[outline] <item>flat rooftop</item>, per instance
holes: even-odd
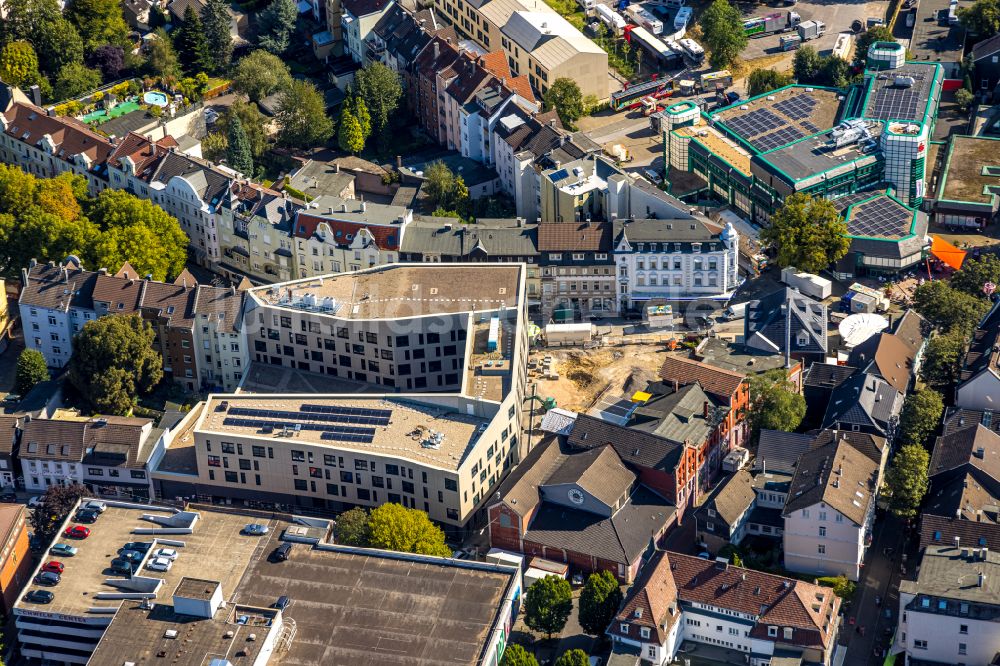
[[[680,127],[674,130],[679,136],[690,137],[701,143],[714,154],[723,159],[733,167],[745,175],[750,177],[750,153],[730,138],[725,136],[717,129],[703,125]]]
[[[201,432],[236,435],[266,440],[309,443],[409,459],[447,468],[457,468],[466,453],[475,443],[490,420],[466,415],[447,407],[438,407],[413,401],[380,397],[327,396],[239,395],[213,395],[208,399],[197,429]],[[442,436],[435,439],[434,432]]]
[[[764,155],[755,156],[754,159],[763,161],[775,168],[797,183],[841,167],[850,168],[851,164],[863,165],[870,161],[874,162],[879,158],[877,149],[865,154],[855,142],[837,149],[833,144],[832,129],[823,133],[812,136],[792,145],[780,148]],[[869,129],[872,136],[876,141],[881,132],[881,124],[877,124]],[[825,177],[836,174],[830,173]]]
[[[294,281],[252,289],[248,293],[261,303],[328,314],[343,319],[396,319],[419,316],[512,308],[518,304],[518,293],[522,268],[518,265],[480,264],[422,264],[380,266],[365,270]]]
[[[709,338],[703,344],[696,355],[697,360],[712,366],[736,372],[748,374],[756,374],[779,368],[783,368],[785,364],[785,358],[783,354],[774,354],[752,353],[744,345],[729,342],[719,338]]]
[[[54,601],[46,605],[27,603],[22,597],[15,605],[15,613],[21,610],[78,616],[99,616],[90,612],[90,608],[117,608],[122,601],[100,598],[101,593],[112,594],[122,591],[111,582],[126,583],[125,579],[107,568],[125,542],[136,541],[153,542],[157,535],[136,535],[135,529],[156,527],[156,523],[143,519],[144,515],[172,516],[174,510],[149,507],[134,509],[109,505],[94,525],[88,525],[92,535],[82,540],[57,537],[56,542],[67,543],[79,549],[74,557],[62,557],[46,554],[42,561],[57,560],[66,565],[60,583],[49,590],[55,593]],[[169,572],[155,572],[144,568],[149,555],[157,546],[150,549],[135,576],[162,579],[163,583],[157,591],[157,602],[168,599],[183,577],[203,577],[206,573],[206,563],[210,563],[210,576],[222,585],[224,598],[231,594],[244,572],[252,554],[259,543],[259,538],[240,535],[240,531],[250,521],[246,517],[213,512],[201,514],[190,535],[165,534],[159,538],[183,541],[184,547],[175,547],[180,554]],[[36,585],[27,585],[25,592],[36,589]]]
[[[843,94],[835,90],[794,85],[735,104],[712,114],[713,121],[723,123],[727,129],[747,142],[760,152],[767,152],[833,127],[842,103]]]
[[[933,96],[941,94],[935,85],[937,70],[936,64],[908,62],[898,68],[881,72],[868,71],[871,77],[866,95],[863,117],[867,119],[886,121],[892,120],[922,122],[928,121],[930,103]],[[910,77],[913,81],[912,85],[897,85],[896,81],[900,77]]]
[[[947,17],[950,0],[920,0],[917,7],[915,21],[908,49],[911,53],[914,60],[941,63],[961,63],[965,36],[965,28],[960,23],[953,26],[948,24]],[[959,3],[959,9],[971,6],[971,2],[963,0]]]
[[[393,555],[375,551],[340,552],[296,543],[287,562],[271,563],[264,556],[254,559],[236,601],[249,606],[268,606],[284,594],[293,602],[282,614],[296,623],[296,635],[280,660],[282,665],[357,664],[367,666],[438,666],[445,664],[476,666],[514,575],[489,566],[462,566],[451,561]],[[266,553],[278,545],[279,534],[274,529],[262,551]]]
[[[995,606],[1000,598],[1000,554],[988,550],[985,561],[978,553],[982,552],[976,547],[962,549],[954,546],[940,546],[928,545],[922,555],[916,580],[905,580],[900,583],[900,591],[915,594],[922,594]],[[983,585],[979,584],[979,573],[985,574]]]
[[[1000,190],[1000,139],[976,136],[952,135],[950,146],[938,185],[937,200],[970,202],[989,205]]]
[[[885,194],[873,193],[869,197],[854,203],[850,208],[847,215],[848,235],[859,237],[899,240],[916,233],[917,215],[915,211]]]

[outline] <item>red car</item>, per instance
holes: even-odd
[[[42,572],[50,572],[58,574],[62,574],[64,570],[64,566],[63,563],[56,561],[48,561],[41,569]]]
[[[80,539],[85,539],[90,535],[91,531],[89,528],[79,525],[74,525],[67,528],[64,532],[65,537]]]

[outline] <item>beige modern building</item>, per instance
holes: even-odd
[[[527,339],[524,265],[439,264],[382,266],[361,271],[250,289],[244,314],[256,369],[272,378],[264,385],[286,387],[280,376],[299,375],[343,387],[343,393],[252,393],[257,384],[245,383],[240,394],[210,396],[178,429],[153,479],[159,496],[195,496],[214,501],[261,502],[333,510],[395,502],[427,512],[434,521],[460,528],[476,517],[497,485],[522,457],[521,412],[526,374]]]
[[[434,6],[446,20],[452,24],[460,36],[469,38],[488,51],[503,48],[514,76],[527,75],[531,86],[543,95],[554,80],[564,77],[576,80],[584,96],[593,94],[599,99],[608,98],[608,60],[605,52],[541,0],[434,0]]]

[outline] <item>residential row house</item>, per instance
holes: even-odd
[[[967,352],[963,358],[957,385],[955,391],[955,404],[966,409],[995,411],[1000,410],[1000,303],[997,303],[978,325],[974,333]]]
[[[569,321],[598,316],[614,316],[617,312],[615,265],[612,253],[612,224],[608,222],[545,223],[538,226],[538,248],[541,271],[541,314],[543,320]]]
[[[243,292],[235,288],[223,288],[199,284],[186,270],[171,284],[140,277],[127,262],[117,273],[84,270],[75,258],[65,264],[35,263],[22,271],[22,288],[19,306],[26,346],[41,351],[50,367],[63,368],[72,356],[72,339],[86,323],[102,317],[138,313],[152,326],[156,335],[154,347],[162,355],[165,372],[188,390],[218,387],[232,389],[239,385],[248,362],[247,349],[242,330],[241,308]]]

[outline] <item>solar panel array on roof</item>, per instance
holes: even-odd
[[[552,182],[556,182],[566,178],[569,175],[567,169],[561,169],[551,174],[550,179]]]
[[[852,211],[849,225],[851,234],[875,237],[897,237],[909,230],[913,213],[887,197],[881,197],[871,201],[855,205]]]
[[[781,112],[789,118],[795,120],[801,120],[809,117],[819,102],[809,93],[802,93],[777,103],[772,107],[777,111]]]
[[[286,420],[254,419],[226,417],[223,422],[225,426],[254,428],[265,432],[282,431],[304,431],[321,432],[321,439],[335,439],[341,441],[347,441],[367,443],[372,442],[375,434],[375,429],[371,428],[295,422]]]
[[[389,424],[390,410],[376,410],[361,408],[335,407],[328,407],[320,405],[303,405],[301,411],[289,411],[233,407],[227,412],[232,416],[266,417],[296,421],[303,421],[307,420],[323,422],[352,423],[356,424],[385,426]],[[330,411],[319,412],[317,408]]]
[[[1000,167],[996,166],[984,166],[983,171],[984,175],[996,177],[1000,177]]]
[[[762,152],[766,152],[793,142],[806,136],[803,133],[794,127],[785,127],[774,132],[753,139],[751,143]]]
[[[724,123],[746,139],[787,126],[787,121],[766,109],[759,109],[724,121]]]
[[[809,121],[805,121],[800,124],[804,129],[812,133],[817,133],[823,130],[817,126]]]

